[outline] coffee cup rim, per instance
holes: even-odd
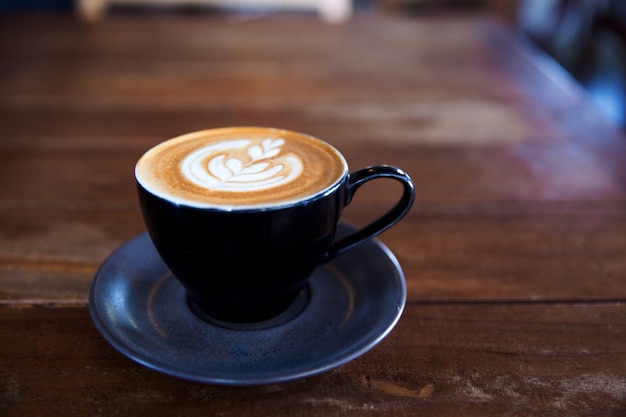
[[[170,138],[150,148],[140,157],[135,165],[134,173],[136,182],[148,193],[177,206],[206,210],[212,210],[226,212],[259,211],[279,210],[308,203],[327,196],[335,192],[346,179],[349,173],[347,162],[341,152],[328,142],[311,135],[291,130],[270,127],[254,126],[235,126],[228,127],[205,129],[192,132]],[[169,195],[160,191],[143,180],[138,171],[140,160],[150,153],[155,152],[161,147],[176,141],[182,142],[209,132],[216,134],[222,132],[237,130],[249,130],[251,129],[266,130],[270,132],[282,132],[302,136],[314,141],[320,142],[329,147],[341,162],[343,169],[342,175],[338,177],[336,181],[326,187],[308,195],[275,203],[264,202],[255,204],[238,204],[234,205],[207,203]]]

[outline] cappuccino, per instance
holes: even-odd
[[[145,189],[162,198],[177,204],[200,208],[215,208],[227,210],[288,206],[328,192],[348,173],[347,163],[341,154],[329,144],[307,135],[281,129],[249,127],[235,127],[194,132],[161,143],[144,154],[138,162],[135,169],[136,179]]]

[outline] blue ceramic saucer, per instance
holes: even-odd
[[[210,323],[201,319],[189,308],[185,291],[159,257],[147,234],[143,233],[125,243],[108,257],[95,275],[90,291],[89,306],[93,321],[106,340],[121,353],[146,367],[178,378],[205,383],[246,386],[283,382],[315,375],[343,365],[370,350],[390,332],[399,319],[406,301],[406,286],[400,266],[391,252],[377,240],[368,241],[340,256],[316,270],[308,285],[291,308],[281,315],[266,322],[232,326],[218,322]],[[348,234],[353,228],[342,222],[338,234]]]

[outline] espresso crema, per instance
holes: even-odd
[[[296,203],[324,193],[335,186],[342,177],[347,174],[347,163],[341,154],[329,144],[310,136],[290,131],[269,128],[235,127],[194,132],[164,142],[151,149],[140,158],[135,169],[135,176],[140,185],[153,194],[177,204],[203,208],[240,209],[281,206]]]

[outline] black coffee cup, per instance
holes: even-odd
[[[191,306],[202,315],[222,321],[242,323],[262,321],[271,318],[288,308],[301,291],[316,268],[364,241],[377,235],[392,226],[406,214],[414,201],[414,186],[408,175],[398,168],[384,165],[370,167],[350,173],[346,169],[329,185],[295,201],[270,203],[253,206],[209,205],[195,206],[169,197],[153,190],[136,170],[138,195],[143,217],[151,239],[163,260],[187,291]],[[385,215],[341,240],[335,242],[335,233],[343,210],[351,201],[358,188],[366,182],[380,178],[390,178],[402,183],[403,190],[401,198]],[[340,153],[324,142],[299,133],[254,127],[256,134],[260,128],[262,135],[298,135],[308,141],[318,141],[337,153],[337,161],[346,164]],[[221,135],[251,135],[249,128],[232,128],[219,130]],[[211,136],[215,130],[194,133],[195,137],[206,135]],[[159,164],[159,158],[153,157],[155,163]]]

